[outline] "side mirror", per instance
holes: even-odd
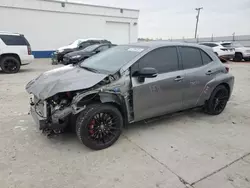
[[[157,70],[155,68],[149,67],[144,67],[146,68],[142,68],[139,72],[138,71],[136,75],[138,76],[138,81],[140,82],[144,82],[145,80],[145,78],[152,78],[157,77]]]
[[[154,68],[148,67],[146,67],[142,69],[138,72],[138,76],[146,78],[153,78],[157,76],[157,70]]]

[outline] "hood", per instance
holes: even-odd
[[[91,52],[89,52],[82,50],[79,51],[77,51],[71,52],[65,55],[65,56],[69,58],[77,55],[86,56],[94,54]]]
[[[79,67],[77,66],[70,65],[55,69],[45,72],[35,79],[31,81],[27,84],[26,89],[28,93],[33,94],[40,99],[43,100],[55,95],[56,94],[62,92],[73,91],[91,88],[92,87],[104,79],[107,75],[103,74],[94,73]]]

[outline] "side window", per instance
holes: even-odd
[[[88,42],[84,42],[80,44],[79,43],[79,48],[83,48],[82,49],[87,47],[91,45],[92,44]]]
[[[102,46],[97,49],[97,51],[103,51],[109,49],[109,46],[105,45],[106,46]]]
[[[16,35],[0,35],[0,37],[6,45],[20,46],[29,45],[28,41],[22,36]]]
[[[138,61],[139,65],[139,69],[141,69],[145,67],[150,67],[155,68],[158,72],[159,73],[165,73],[178,70],[178,58],[177,51],[176,47],[163,47],[154,50],[150,52],[144,56]]]
[[[213,61],[209,55],[207,54],[202,50],[200,50],[203,62],[203,64],[207,64]]]
[[[183,67],[185,69],[195,68],[203,65],[202,60],[201,54],[199,49],[190,47],[180,47],[180,52],[182,57]]]

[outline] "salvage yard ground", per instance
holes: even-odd
[[[163,117],[157,120],[131,125],[124,131],[120,139],[110,148],[100,151],[93,151],[80,144],[75,135],[70,133],[47,139],[36,127],[32,119],[28,114],[29,97],[24,88],[26,83],[43,72],[58,67],[50,64],[50,60],[36,60],[33,64],[23,67],[19,74],[9,75],[0,72],[0,188],[7,188],[11,187],[24,188],[110,188],[183,188],[191,186],[195,188],[250,188],[250,63],[230,63],[230,71],[236,77],[233,95],[224,112],[218,116],[210,116],[196,110]]]

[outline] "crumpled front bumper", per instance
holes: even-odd
[[[69,122],[69,118],[68,118],[64,121],[56,123],[51,123],[53,122],[46,120],[48,119],[40,116],[39,116],[37,112],[36,111],[34,106],[31,106],[30,110],[30,114],[31,114],[39,130],[62,130],[67,126]]]

